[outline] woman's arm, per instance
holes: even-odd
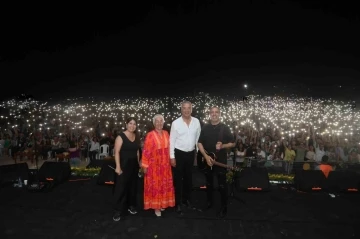
[[[141,167],[140,161],[140,157],[139,148],[137,151],[137,157],[138,163],[140,166]]]
[[[115,141],[114,152],[115,156],[116,172],[116,173],[120,174],[122,170],[121,171],[120,158],[120,152],[123,142],[122,138],[119,136],[118,135]]]

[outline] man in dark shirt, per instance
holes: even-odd
[[[206,179],[207,201],[207,209],[211,208],[213,204],[213,180],[214,176],[217,176],[219,186],[219,190],[221,195],[221,208],[217,215],[220,217],[225,217],[227,213],[228,192],[227,191],[226,176],[227,168],[214,165],[214,160],[206,153],[215,153],[216,157],[216,161],[223,164],[227,164],[227,149],[235,147],[235,143],[234,137],[230,130],[228,126],[220,122],[220,109],[217,107],[210,107],[210,123],[203,126],[199,139],[198,143],[198,147],[200,152],[206,161],[208,166],[205,171]]]

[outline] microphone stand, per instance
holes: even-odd
[[[233,199],[243,204],[247,204],[246,203],[240,196],[236,195],[235,194],[236,189],[234,188],[236,187],[235,182],[235,172],[232,173],[234,174],[232,180],[232,181],[230,185],[230,193],[229,198],[230,204]],[[234,167],[238,166],[236,164],[236,155],[234,152],[233,163]]]
[[[34,153],[35,159],[36,171],[34,179],[32,183],[32,184],[37,186],[37,189],[40,189],[39,171],[38,162],[38,158],[36,140],[36,116],[33,125],[33,141]]]
[[[39,180],[39,174],[38,161],[38,157],[36,147],[35,145],[35,151],[34,149],[35,155],[35,161],[36,167],[36,171],[33,183],[31,184],[34,184],[38,186],[38,188],[40,183]]]
[[[38,152],[36,143],[35,134],[35,127],[34,125],[33,139],[33,143],[34,151],[33,149],[35,160],[36,169],[35,174],[33,178],[33,181],[30,183],[33,185],[37,185],[38,188],[39,186],[39,175],[38,160],[38,156],[37,152]],[[34,124],[35,126],[35,123]]]

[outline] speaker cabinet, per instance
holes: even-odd
[[[294,179],[295,186],[298,190],[303,191],[309,192],[312,191],[322,191],[327,189],[327,185],[326,178],[323,172],[319,170],[296,170],[296,173]]]
[[[266,168],[261,168],[251,167],[249,168],[244,168],[242,171],[235,174],[235,186],[238,191],[269,191],[270,189],[270,184],[269,179],[268,172]]]
[[[101,185],[108,184],[106,185],[110,185],[114,184],[115,180],[115,172],[113,168],[115,168],[116,167],[115,162],[114,160],[98,160],[100,161],[104,161],[100,163],[102,164],[101,170],[99,174],[98,181],[97,183]]]
[[[70,176],[71,172],[71,168],[69,163],[67,162],[49,162],[45,161],[39,171],[39,175],[38,173],[39,181],[52,181],[55,183],[59,184],[64,182],[68,180]]]
[[[8,184],[13,183],[13,182],[18,180],[20,178],[19,177],[23,180],[28,180],[29,178],[29,171],[28,164],[26,163],[18,163],[20,164],[16,164],[4,165],[0,166],[0,180],[1,184]]]
[[[331,171],[328,176],[327,181],[329,191],[334,192],[358,192],[359,190],[360,176],[358,173],[351,171]]]

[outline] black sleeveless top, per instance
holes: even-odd
[[[136,138],[134,142],[130,141],[124,133],[120,133],[120,135],[119,135],[122,139],[123,142],[119,154],[120,152],[120,163],[122,166],[122,167],[127,165],[135,163],[137,164],[137,153],[140,148],[140,143]]]

